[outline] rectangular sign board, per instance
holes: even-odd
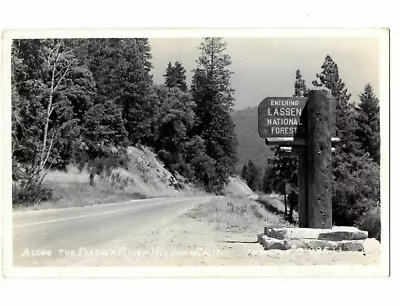
[[[301,133],[301,127],[302,125],[300,121],[301,115],[305,107],[307,99],[306,97],[267,97],[259,104],[258,111],[258,131],[261,138],[292,137]]]

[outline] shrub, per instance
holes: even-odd
[[[89,172],[89,180],[92,186],[94,183],[94,176],[98,175],[102,177],[109,177],[114,169],[121,168],[127,169],[129,160],[127,153],[125,148],[108,147],[104,149],[104,155],[99,155],[93,158],[89,158],[88,152],[81,146],[79,146],[79,142],[77,142],[74,147],[74,154],[73,152],[74,161],[78,166],[79,171],[82,171],[86,165]]]
[[[17,163],[13,163],[13,174],[14,178],[12,188],[12,202],[13,206],[23,205],[27,206],[34,205],[40,202],[49,200],[52,197],[53,193],[52,189],[47,187],[43,183],[43,181],[45,174],[41,173],[38,165],[21,164]]]
[[[14,184],[12,188],[12,200],[13,206],[23,205],[27,206],[34,205],[41,202],[46,201],[52,198],[53,194],[53,190],[47,187],[42,184],[34,183],[29,183],[25,184],[21,184],[20,186]]]
[[[381,210],[379,205],[374,206],[372,203],[369,203],[369,210],[363,212],[354,225],[360,229],[368,232],[370,238],[375,238],[380,241],[381,237]]]
[[[353,226],[359,219],[362,215],[370,213],[379,202],[380,196],[380,173],[378,165],[366,156],[358,157],[352,154],[336,156],[338,165],[334,171],[335,178],[334,182],[333,207],[333,220],[336,225],[346,225]]]

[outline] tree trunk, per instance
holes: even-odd
[[[52,76],[50,88],[49,100],[47,108],[47,113],[43,139],[42,150],[40,158],[40,165],[42,169],[43,169],[50,153],[51,148],[53,140],[53,138],[51,144],[47,150],[47,145],[48,129],[49,127],[50,117],[54,109],[53,104],[53,96],[58,87],[68,72],[71,66],[73,61],[70,62],[65,69],[63,74],[60,77],[56,85],[56,67],[61,55],[63,52],[60,53],[60,44],[56,48],[57,55],[53,63],[52,72]],[[48,63],[50,67],[50,56],[49,54]],[[46,150],[48,151],[46,155]]]
[[[94,186],[95,185],[94,178],[95,175],[94,174],[93,169],[90,169],[89,182],[91,186]]]
[[[285,216],[287,216],[287,204],[286,189],[286,182],[284,185],[284,198],[285,212]]]
[[[52,102],[53,94],[53,88],[52,86],[49,98],[46,120],[44,132],[42,150],[40,163],[42,169],[44,166],[46,153],[47,137],[50,118]]]
[[[295,193],[292,191],[290,195],[289,202],[289,218],[288,218],[290,223],[293,223],[293,214],[295,199]]]
[[[307,194],[308,190],[307,179],[307,154],[305,148],[299,148],[299,156],[298,165],[299,169],[298,173],[299,181],[299,186],[298,191],[299,189],[298,202],[298,216],[299,220],[298,220],[300,228],[308,228],[308,198]]]
[[[58,61],[60,55],[59,51],[59,47],[58,45],[57,52],[57,56],[53,64],[52,71],[52,75],[50,89],[49,100],[47,109],[47,113],[45,126],[43,139],[42,150],[40,158],[40,164],[41,168],[45,168],[44,167],[46,153],[47,137],[50,117],[52,110],[52,106],[54,87],[55,79],[56,65]],[[48,60],[49,65],[50,67],[50,56]]]

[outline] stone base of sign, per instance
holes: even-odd
[[[334,227],[331,229],[325,229],[303,228],[290,228],[286,227],[282,228],[271,228],[265,227],[264,234],[272,238],[281,239],[309,239],[328,240],[332,241],[353,240],[360,240],[368,238],[368,232],[360,230],[354,227]]]
[[[280,250],[299,249],[348,251],[353,251],[366,252],[366,248],[372,249],[370,248],[376,249],[379,242],[374,239],[368,239],[368,233],[353,227],[334,227],[331,229],[295,228],[270,228],[266,227],[264,233],[258,235],[258,242],[263,245],[265,250],[277,249]]]

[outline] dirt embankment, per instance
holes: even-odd
[[[174,197],[181,196],[200,195],[204,194],[186,182],[184,178],[177,173],[173,175],[164,167],[163,163],[158,160],[155,153],[146,147],[138,148],[134,147],[127,148],[128,158],[128,169],[117,168],[113,170],[109,176],[104,173],[101,175],[96,175],[94,180],[95,186],[89,185],[89,174],[86,168],[79,170],[75,165],[70,165],[66,171],[49,171],[44,178],[44,184],[53,189],[53,196],[49,201],[40,203],[34,206],[24,207],[17,207],[13,210],[31,210],[53,208],[59,208],[88,206],[98,204],[128,201],[134,199],[138,199],[160,197]]]

